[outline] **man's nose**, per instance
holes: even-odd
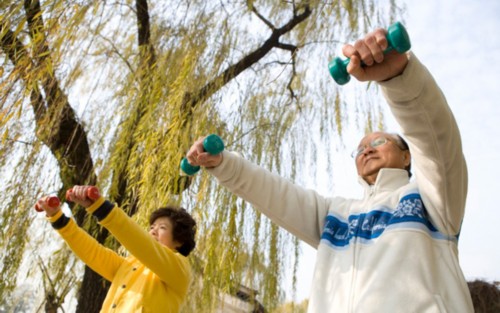
[[[365,146],[361,154],[367,155],[374,152],[375,150],[375,148],[370,145],[366,145],[368,146]]]
[[[375,148],[369,145],[365,147],[365,148],[361,154],[365,156],[369,155],[373,153],[375,153]]]

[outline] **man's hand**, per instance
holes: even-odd
[[[408,57],[407,53],[401,54],[393,50],[384,55],[384,51],[389,46],[386,37],[387,30],[379,28],[369,33],[362,39],[358,40],[352,45],[345,45],[342,50],[344,55],[351,59],[347,68],[348,73],[360,81],[385,81],[401,74],[404,70],[408,62]]]
[[[186,156],[189,163],[194,166],[202,166],[207,168],[211,168],[216,167],[221,163],[223,158],[221,153],[214,155],[212,155],[204,150],[203,142],[206,137],[200,137],[190,148]]]

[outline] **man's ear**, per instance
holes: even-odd
[[[409,151],[407,150],[405,150],[403,156],[403,160],[405,167],[409,166],[409,165],[411,162],[411,155]]]

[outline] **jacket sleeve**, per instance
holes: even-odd
[[[191,277],[190,266],[187,258],[156,241],[147,231],[142,228],[135,222],[121,209],[102,198],[94,203],[87,211],[97,217],[100,224],[110,231],[113,235],[132,255],[153,272],[167,285],[173,290],[183,294],[187,289],[189,285]]]
[[[315,248],[318,246],[325,218],[328,212],[327,199],[312,190],[307,190],[279,176],[244,159],[235,153],[224,150],[222,163],[215,168],[207,169],[211,174],[217,178],[218,182],[230,191],[253,205],[274,222]]]
[[[53,225],[70,248],[84,263],[97,273],[109,281],[112,281],[116,273],[124,260],[124,259],[112,250],[107,248],[100,244],[92,237],[81,228],[77,226],[76,222],[72,219],[64,215],[62,211],[59,211],[59,213],[53,216],[48,218],[49,222]]]
[[[414,169],[416,181],[426,207],[433,222],[439,230],[449,235],[457,235],[460,231],[461,224],[464,214],[468,183],[466,162],[463,153],[460,135],[457,124],[453,115],[442,92],[429,72],[413,54],[409,54],[409,62],[403,74],[388,81],[380,83],[383,92],[395,117],[402,129],[402,133],[408,140],[413,160],[412,165]]]

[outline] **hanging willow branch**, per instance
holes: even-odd
[[[65,190],[75,184],[99,184],[111,200],[116,202],[144,226],[150,211],[169,202],[185,205],[198,220],[198,244],[191,261],[196,276],[184,312],[208,312],[220,305],[220,292],[236,295],[242,283],[251,290],[252,301],[262,301],[268,310],[278,306],[283,298],[283,277],[288,259],[293,258],[292,282],[296,282],[298,242],[246,204],[217,186],[213,179],[202,174],[192,178],[180,175],[179,160],[195,137],[215,131],[224,136],[230,149],[240,151],[255,162],[292,179],[297,178],[303,168],[314,162],[318,149],[313,141],[299,140],[305,130],[313,136],[316,125],[323,145],[329,142],[331,134],[341,134],[341,124],[346,119],[344,102],[338,92],[314,76],[311,82],[309,67],[317,69],[314,59],[323,59],[327,55],[321,45],[338,43],[342,33],[351,34],[358,26],[359,16],[378,16],[372,0],[324,3],[320,1],[157,1],[137,0],[130,2],[22,0],[1,2],[0,7],[0,54],[6,58],[0,69],[0,87],[5,93],[0,96],[0,124],[1,130],[0,171],[17,174],[11,178],[5,174],[6,196],[2,200],[0,223],[9,226],[3,238],[8,251],[20,250],[2,260],[1,277],[9,281],[0,285],[0,293],[6,299],[16,282],[13,273],[19,273],[26,239],[22,236],[30,226],[33,211],[15,211],[19,207],[28,207],[44,188]],[[78,289],[76,312],[98,312],[109,285],[86,267]],[[116,250],[119,246],[78,208],[72,208],[76,220],[101,242]],[[59,307],[68,291],[67,286],[46,289],[45,302],[35,307]],[[43,264],[44,272],[57,283],[71,265],[59,264],[50,267]],[[362,107],[360,113],[379,118],[376,111]],[[35,126],[25,131],[25,124]]]
[[[31,104],[35,113],[35,120],[37,127],[37,137],[48,146],[58,161],[63,185],[59,196],[64,199],[64,191],[77,184],[95,184],[96,180],[86,132],[83,127],[78,121],[65,93],[61,89],[59,83],[54,72],[54,66],[50,57],[50,50],[44,33],[45,29],[39,1],[25,0],[24,4],[29,32],[34,48],[32,54],[34,58],[30,58],[28,50],[9,28],[5,20],[1,19],[2,36],[0,40],[1,47],[21,76],[26,86],[31,92]],[[99,283],[100,277],[86,266],[79,303],[82,312],[91,312],[96,306],[95,302],[85,300],[91,298],[103,301],[107,286]],[[96,238],[99,242],[103,243],[108,234],[107,230],[97,231],[95,222],[89,226],[90,232],[96,232]],[[85,213],[83,209],[73,212],[78,225],[83,225]],[[58,297],[55,295],[48,295],[52,297]],[[52,302],[49,298],[47,303]]]

